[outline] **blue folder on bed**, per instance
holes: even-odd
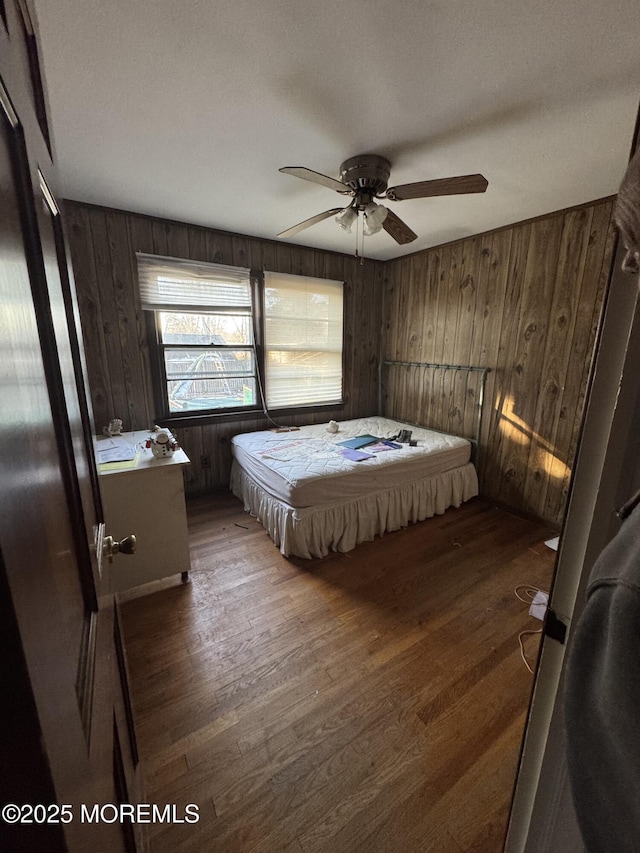
[[[338,442],[338,445],[354,449],[358,449],[379,441],[379,438],[368,434],[349,439],[344,441]]]

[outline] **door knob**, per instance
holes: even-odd
[[[108,557],[109,562],[113,562],[113,558],[117,553],[128,554],[133,554],[136,549],[136,536],[132,534],[119,541],[110,536],[106,536],[103,541],[103,555]]]

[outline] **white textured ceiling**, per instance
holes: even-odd
[[[340,162],[361,152],[385,155],[392,163],[390,185],[478,172],[490,181],[486,194],[410,200],[388,204],[420,237],[402,248],[384,231],[365,240],[366,256],[387,259],[615,193],[625,170],[640,96],[640,8],[635,0],[320,0],[35,0],[57,157],[65,197],[267,238],[319,212],[347,204],[336,192],[277,172],[279,167],[302,165],[337,178]],[[330,219],[298,234],[291,242],[350,253],[356,242]]]

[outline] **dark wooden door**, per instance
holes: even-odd
[[[114,597],[109,591],[108,562],[100,559],[104,529],[92,443],[92,425],[85,386],[82,349],[73,282],[67,263],[63,223],[56,197],[56,180],[36,38],[28,4],[20,0],[2,4],[0,25],[0,641],[2,748],[0,755],[0,808],[5,808],[0,819],[0,850],[132,851],[144,847],[138,826],[113,819],[114,809],[103,812],[107,820],[87,821],[93,807],[137,802],[140,796],[135,733],[126,676],[126,661]]]

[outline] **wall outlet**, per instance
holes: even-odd
[[[210,457],[207,455],[201,455],[201,468],[204,469],[209,469],[211,466],[210,461]]]

